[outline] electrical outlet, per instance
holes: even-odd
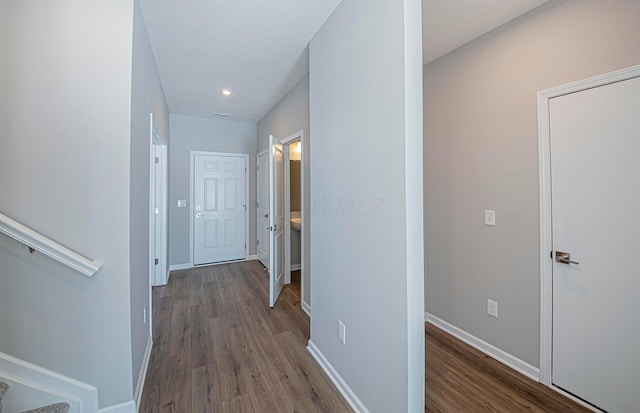
[[[338,339],[343,343],[341,344],[345,344],[346,340],[345,335],[346,337],[346,328],[344,324],[340,321],[338,321]]]
[[[147,314],[148,310],[147,308],[147,304],[144,305],[143,314],[143,318],[144,324],[147,324]]]
[[[498,303],[495,301],[488,299],[487,302],[487,313],[491,316],[498,318]]]
[[[496,224],[496,214],[495,210],[485,210],[485,225],[488,226],[495,226]]]

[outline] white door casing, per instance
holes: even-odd
[[[640,345],[640,329],[635,328],[640,312],[640,281],[633,263],[634,254],[640,247],[637,235],[640,225],[637,212],[640,208],[640,169],[638,159],[640,152],[640,80],[631,68],[541,93],[539,97],[541,120],[541,257],[542,271],[541,382],[555,386],[608,411],[633,411],[640,401],[636,387],[640,379],[640,360],[636,353]],[[553,259],[558,252],[569,252],[571,260],[580,264]]]
[[[257,258],[268,270],[269,266],[270,253],[269,249],[270,237],[269,210],[270,200],[269,187],[270,183],[269,174],[269,163],[270,152],[268,149],[258,154],[257,161],[257,252]]]
[[[269,215],[270,239],[270,259],[269,263],[270,289],[270,306],[274,307],[278,297],[284,286],[284,241],[283,237],[284,219],[284,148],[274,136],[270,134],[269,141],[269,164],[270,192]]]
[[[192,207],[193,265],[200,265],[242,259],[246,258],[246,166],[247,154],[225,154],[192,152],[192,188],[193,194]]]

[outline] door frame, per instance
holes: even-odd
[[[301,144],[301,162],[300,166],[301,196],[300,202],[301,206],[301,220],[302,222],[300,235],[301,243],[301,260],[300,264],[301,278],[301,308],[310,316],[311,312],[310,305],[308,308],[305,293],[305,281],[304,277],[306,265],[305,242],[305,208],[306,204],[305,193],[305,160],[304,162],[306,148],[304,131],[300,130],[285,138],[281,141],[285,148],[285,163],[284,167],[285,179],[285,185],[284,189],[285,193],[285,239],[285,285],[291,282],[291,240],[290,233],[291,229],[290,212],[290,144],[295,141],[299,140]]]
[[[262,150],[256,154],[256,259],[260,260],[259,259],[258,249],[259,247],[260,217],[260,210],[259,206],[261,190],[266,190],[260,187],[260,157],[264,155],[269,153],[269,148]],[[268,255],[266,259],[270,259]],[[269,188],[266,188],[268,192]]]
[[[539,184],[540,220],[540,343],[540,382],[561,393],[584,406],[596,411],[592,406],[554,386],[552,380],[552,326],[553,314],[552,309],[553,295],[553,262],[550,256],[553,250],[551,213],[552,209],[551,196],[550,122],[549,101],[553,98],[635,78],[640,76],[640,64],[616,71],[541,91],[537,95],[538,127]]]
[[[193,238],[194,226],[194,182],[195,176],[194,172],[195,160],[195,155],[227,156],[225,157],[239,157],[244,158],[245,162],[245,235],[245,255],[244,260],[247,260],[249,255],[249,192],[249,154],[245,153],[231,153],[200,151],[190,151],[190,162],[189,171],[190,175],[189,188],[189,200],[190,204],[189,211],[189,262],[190,268],[194,268],[194,242]],[[211,265],[217,265],[218,263],[201,264],[197,267],[203,267]]]

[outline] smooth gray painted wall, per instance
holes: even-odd
[[[101,408],[133,399],[131,346],[129,265],[130,243],[130,139],[133,2],[129,0],[90,2],[75,0],[48,2],[33,0],[2,0],[0,4],[0,204],[0,211],[85,256],[103,261],[105,266],[90,279],[39,253],[31,254],[17,242],[0,234],[0,351],[36,364],[97,387]]]
[[[311,243],[312,299],[311,340],[371,412],[396,412],[417,411],[424,406],[424,317],[421,294],[423,284],[421,207],[418,216],[418,274],[413,274],[419,283],[415,313],[409,317],[408,267],[416,264],[408,259],[406,186],[405,162],[407,145],[418,144],[417,158],[421,160],[420,54],[419,1],[387,1],[344,0],[310,43],[310,59],[311,189]],[[417,42],[412,68],[405,66],[405,34],[404,8],[408,3],[418,17],[418,30],[408,34],[407,42]],[[346,344],[342,345],[337,336],[338,319],[346,324]],[[404,92],[407,85],[414,88],[414,100]],[[417,341],[415,348],[409,344],[409,335]],[[416,190],[422,200],[421,184]],[[415,131],[414,136],[407,136],[407,130]]]
[[[303,149],[303,153],[305,168],[304,196],[306,200],[310,200],[310,150],[309,150],[311,139],[309,115],[309,76],[307,73],[258,123],[258,153],[268,148],[268,135],[273,135],[281,139],[286,138],[302,130],[305,135],[304,139],[308,149]],[[307,263],[301,274],[304,280],[304,295],[306,304],[311,307],[310,256],[310,219],[306,218],[303,224],[305,235],[302,246],[304,250]],[[304,217],[310,217],[310,203],[306,201],[304,212]],[[293,236],[292,242],[297,237]]]
[[[190,172],[190,151],[202,151],[232,153],[245,153],[249,154],[248,172],[249,176],[249,197],[248,201],[249,225],[249,254],[256,255],[256,161],[257,135],[255,123],[208,119],[172,114],[170,118],[171,140],[170,156],[169,221],[170,264],[175,265],[189,263],[189,231],[191,207],[189,198]],[[187,200],[187,208],[177,208],[177,202],[182,199]]]
[[[130,288],[131,310],[131,339],[133,391],[135,391],[149,335],[149,325],[144,322],[143,310],[146,305],[150,311],[149,294],[149,221],[150,207],[149,203],[150,183],[150,135],[149,114],[154,113],[154,125],[169,144],[169,114],[141,10],[138,0],[136,0],[134,9],[133,32],[131,109],[131,149],[130,163],[131,173],[130,196],[131,202],[130,209],[131,269]]]
[[[539,214],[536,92],[545,89],[640,63],[639,27],[640,3],[633,0],[608,1],[592,0],[573,0],[551,2],[424,67],[424,85],[426,273],[426,299],[428,312],[510,353],[534,366],[539,366]],[[499,319],[486,315],[487,297],[499,301]],[[484,227],[484,209],[495,209],[497,226]]]

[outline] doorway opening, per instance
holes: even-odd
[[[292,283],[292,275],[296,283],[299,276],[301,300],[301,307],[309,316],[311,312],[310,305],[310,279],[306,263],[307,251],[305,247],[305,239],[309,237],[305,230],[306,222],[305,206],[308,201],[305,197],[305,161],[306,147],[304,143],[304,134],[302,130],[282,140],[284,151],[284,174],[285,222],[284,234],[285,268],[286,284]]]

